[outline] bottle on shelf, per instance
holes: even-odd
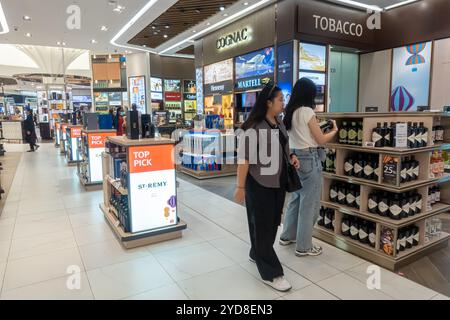
[[[360,146],[364,145],[363,144],[363,122],[361,121],[359,122],[358,123],[358,132],[357,137],[358,137],[357,141],[357,145]]]
[[[421,147],[427,147],[428,143],[428,138],[429,132],[428,128],[424,127],[424,122],[420,122],[421,141]]]
[[[359,225],[358,218],[354,217],[353,217],[350,223],[350,237],[354,240],[359,240]]]
[[[397,193],[392,200],[391,200],[389,208],[389,217],[393,220],[400,220],[401,218],[402,208],[400,202],[399,196]]]
[[[407,133],[408,131],[408,148],[411,148],[409,149],[415,148],[416,133],[412,125],[412,122],[408,122]]]
[[[372,157],[364,163],[366,164],[365,165],[363,171],[363,178],[370,180],[373,180],[374,178],[374,162]]]
[[[368,235],[369,237],[369,230],[367,221],[362,221],[359,226],[359,235],[358,233],[359,240],[361,243],[368,244],[369,242]]]
[[[355,177],[359,178],[363,178],[364,173],[363,170],[365,165],[365,161],[362,155],[363,154],[358,154],[357,160],[355,161],[354,166],[353,172]]]
[[[343,183],[339,185],[338,190],[338,203],[344,205],[346,204],[346,187],[344,183]]]
[[[356,122],[352,122],[350,128],[349,126],[348,135],[348,144],[351,145],[357,145],[358,143],[358,130]]]
[[[383,192],[382,196],[379,198],[378,207],[378,214],[383,217],[387,217],[389,213],[389,210],[390,206],[388,194],[387,192]]]
[[[361,204],[360,189],[357,185],[355,188],[355,207],[359,210],[361,206]]]
[[[352,185],[349,185],[346,190],[346,205],[350,207],[356,207],[356,202],[355,204],[356,196],[356,186]]]
[[[373,192],[369,195],[368,200],[368,210],[369,212],[374,214],[378,214],[378,207],[379,201],[378,194],[375,192]]]
[[[347,236],[347,237],[350,236],[350,220],[348,216],[346,215],[345,215],[342,220],[341,225],[341,231],[342,235]]]
[[[410,164],[409,157],[406,157],[402,163],[401,167],[400,178],[400,182],[403,183],[408,182],[408,171],[410,168]]]
[[[369,226],[369,237],[368,235],[369,245],[374,248],[375,248],[376,244],[376,225],[372,223]]]
[[[351,157],[350,157],[346,159],[344,165],[344,174],[347,176],[353,176],[354,174],[354,159]]]
[[[339,189],[338,184],[334,183],[330,186],[330,201],[333,202],[338,202],[338,193]]]
[[[342,144],[347,144],[348,142],[348,125],[346,121],[344,121],[342,126],[339,131],[339,143]]]
[[[325,211],[324,207],[321,207],[319,214],[319,215],[317,223],[320,226],[324,226]]]
[[[387,122],[385,122],[384,125],[383,130],[384,134],[383,139],[383,146],[386,147],[390,147],[391,145],[392,137],[391,132],[391,128],[389,127]]]
[[[388,146],[391,147],[395,147],[396,128],[396,124],[395,122],[391,122],[389,130],[390,130],[390,142]]]
[[[332,223],[334,219],[334,211],[329,209],[325,209],[324,220],[324,227],[328,229],[332,229]]]
[[[372,132],[372,141],[375,145],[375,147],[382,147],[383,145],[383,139],[381,123],[377,123],[377,127],[374,128]]]
[[[415,137],[414,146],[413,148],[419,148],[421,145],[422,139],[422,135],[421,130],[418,125],[418,123],[413,123],[413,128]]]

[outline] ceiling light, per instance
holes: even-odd
[[[28,37],[32,37],[32,34],[28,32],[29,33],[25,33],[25,36]]]
[[[150,27],[154,30],[156,29],[156,26],[154,26]]]
[[[206,25],[209,26],[212,24],[209,22],[207,22]]]
[[[93,39],[91,41],[92,44],[96,44],[99,42],[97,40]]]
[[[66,46],[66,43],[64,42],[62,42],[62,46]]]
[[[122,13],[124,11],[125,7],[121,5],[118,5],[112,10],[119,13]]]
[[[248,6],[248,4],[250,3],[246,2],[245,1],[244,6]]]
[[[225,9],[225,7],[221,6],[220,9],[220,11],[224,11]]]
[[[6,19],[1,3],[0,4],[0,24],[2,28],[0,32],[0,34],[4,34],[9,33],[9,28]]]
[[[164,35],[163,37],[167,39],[168,37],[168,35]]]
[[[60,46],[61,44],[60,40],[59,42],[58,40],[57,45]]]
[[[153,32],[154,35],[158,35],[158,32],[154,31],[156,32]]]
[[[198,31],[194,30],[191,32],[195,33]]]
[[[112,6],[116,6],[117,2],[118,1],[111,0],[107,2],[109,3],[108,4]]]
[[[24,21],[31,21],[32,20],[30,16],[26,15],[24,15],[23,18]]]
[[[101,26],[101,31],[108,31],[108,27],[106,26]]]
[[[380,7],[372,5],[367,5],[367,4],[352,0],[336,0],[339,2],[350,5],[362,8],[367,9],[378,12],[382,11],[382,9]]]
[[[160,55],[170,51],[185,43],[197,38],[201,35],[209,32],[214,29],[224,25],[234,19],[244,15],[262,6],[272,0],[261,0],[249,6],[223,19],[215,24],[208,27],[191,36],[184,39],[170,47],[159,52]]]
[[[170,25],[166,25],[165,27],[166,29],[170,29]]]
[[[225,17],[227,17],[229,15],[226,13],[222,15]]]
[[[145,45],[144,43],[143,47],[147,47],[146,43]]]
[[[417,0],[405,0],[407,1],[402,1],[402,2],[391,5],[384,8],[385,10],[389,10],[397,7],[409,4],[415,2],[419,1]]]

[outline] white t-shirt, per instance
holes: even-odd
[[[301,149],[314,148],[319,146],[312,134],[309,127],[309,123],[312,118],[316,116],[316,115],[313,109],[309,107],[300,107],[294,112],[292,122],[292,127],[289,132],[290,140],[290,147],[293,149]]]

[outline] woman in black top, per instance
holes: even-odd
[[[27,112],[27,117],[25,121],[24,122],[24,128],[26,135],[26,140],[29,144],[30,146],[30,150],[26,152],[33,152],[37,150],[40,146],[36,144],[37,138],[34,121],[33,114],[33,112],[30,108]]]
[[[270,85],[263,89],[247,121],[243,125],[242,129],[246,132],[239,136],[238,167],[237,187],[235,195],[236,203],[246,203],[251,244],[250,261],[255,262],[264,283],[280,291],[286,291],[292,288],[285,278],[282,266],[273,247],[279,225],[280,225],[286,192],[287,176],[287,159],[290,155],[288,135],[283,123],[278,117],[283,112],[284,98],[280,88]],[[289,161],[295,166],[299,167],[298,160],[294,154]]]

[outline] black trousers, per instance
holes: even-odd
[[[280,225],[283,208],[286,194],[285,190],[281,189],[267,188],[261,185],[249,174],[247,178],[246,187],[246,204],[251,244],[250,257],[255,260],[260,274],[263,280],[272,281],[273,279],[284,275],[282,266],[273,247],[276,238],[278,226]]]

